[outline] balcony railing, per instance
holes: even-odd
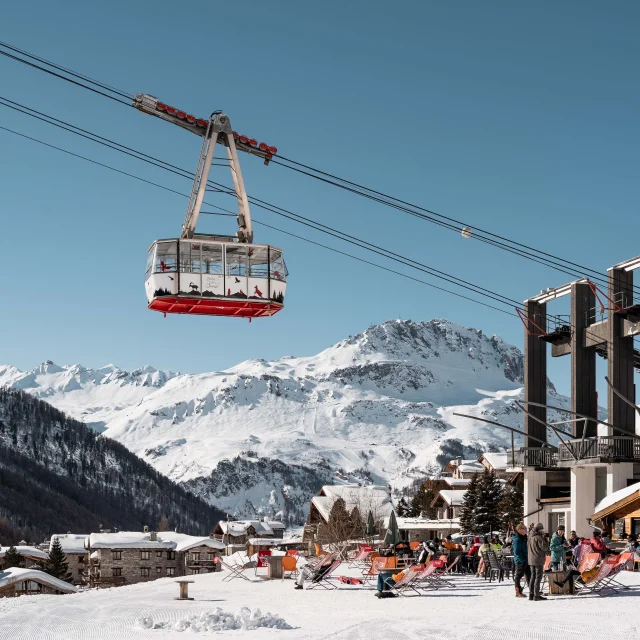
[[[540,447],[525,447],[515,451],[515,462],[516,466],[531,467],[552,468],[558,466],[558,452],[555,448],[549,447],[542,448]],[[512,460],[509,454],[507,459]]]
[[[560,461],[568,462],[592,459],[600,459],[604,461],[617,460],[640,461],[640,440],[625,436],[600,436],[591,438],[569,440],[560,445]]]

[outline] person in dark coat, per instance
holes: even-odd
[[[522,598],[526,597],[523,593],[523,589],[521,585],[522,576],[525,578],[528,585],[530,582],[531,574],[528,562],[528,539],[526,526],[521,522],[517,527],[511,542],[515,566],[514,577],[516,597]]]
[[[530,590],[529,597],[530,600],[539,601],[548,599],[541,595],[541,582],[547,554],[549,550],[549,546],[543,535],[544,527],[543,523],[538,523],[530,534],[528,540],[528,561],[531,568]]]

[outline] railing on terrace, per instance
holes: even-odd
[[[516,466],[535,467],[550,468],[558,466],[558,453],[557,449],[550,447],[525,447],[515,451],[515,462]],[[511,457],[509,454],[508,458],[511,462]]]
[[[621,460],[640,461],[640,440],[625,436],[599,436],[590,438],[568,440],[560,445],[560,461],[567,462],[596,458],[606,460]]]

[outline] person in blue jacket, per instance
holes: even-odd
[[[565,537],[565,527],[561,524],[552,536],[549,548],[550,548],[551,564],[553,571],[559,571],[564,570],[566,566],[566,550],[569,546],[569,545]]]
[[[512,549],[514,556],[514,561],[515,569],[514,573],[515,589],[515,595],[519,598],[525,598],[521,581],[524,576],[528,585],[532,574],[528,562],[528,539],[526,526],[521,522],[516,528],[515,534],[512,539]]]

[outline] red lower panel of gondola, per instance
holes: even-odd
[[[269,301],[265,301],[211,298],[201,298],[178,296],[166,296],[164,297],[154,298],[147,307],[152,310],[164,313],[236,317],[251,318],[272,316],[282,309],[283,305]]]

